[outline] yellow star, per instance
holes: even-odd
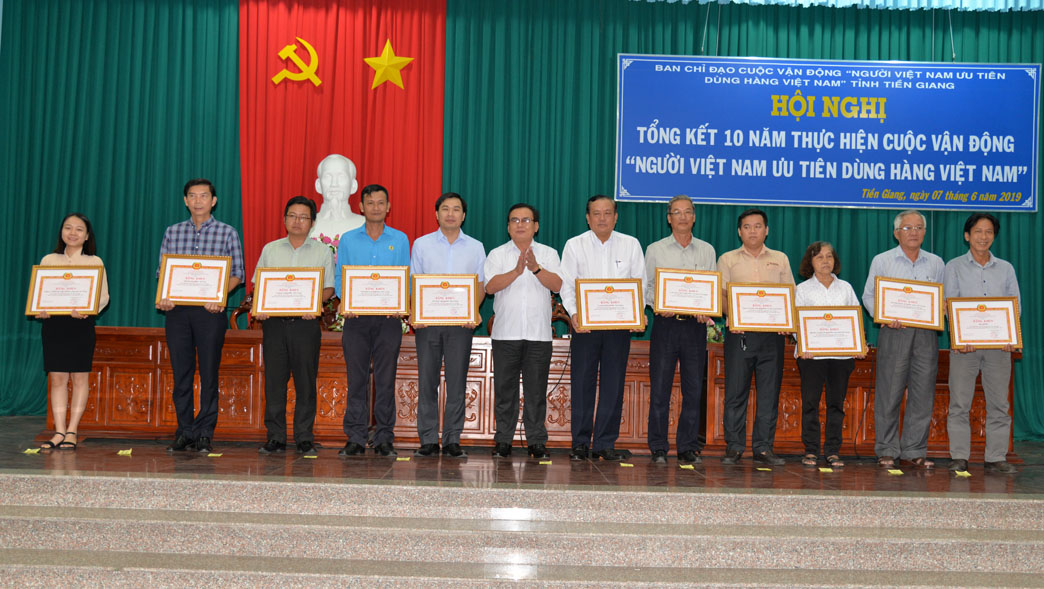
[[[375,88],[386,81],[390,81],[399,87],[404,88],[401,76],[400,70],[412,61],[415,58],[396,56],[394,53],[389,39],[387,40],[381,55],[377,57],[364,58],[364,60],[375,72],[373,83],[371,89]]]

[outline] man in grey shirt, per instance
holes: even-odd
[[[898,459],[915,468],[934,468],[934,462],[925,458],[938,368],[938,335],[934,330],[902,326],[898,320],[882,326],[878,334],[875,385],[875,451],[880,467],[892,468]],[[863,304],[873,317],[875,309],[875,277],[942,283],[944,264],[941,257],[921,249],[926,232],[927,221],[923,214],[915,210],[907,210],[895,215],[893,234],[899,243],[898,247],[879,254],[872,261],[862,297]],[[901,438],[899,432],[900,407],[906,390],[906,405]]]
[[[648,422],[648,442],[654,464],[665,464],[669,449],[668,430],[671,392],[676,365],[680,364],[681,384],[681,407],[676,436],[676,449],[679,463],[701,463],[701,446],[698,440],[701,414],[700,407],[706,358],[706,326],[715,322],[710,317],[699,315],[681,315],[664,311],[656,314],[653,324],[650,343],[650,402]],[[710,271],[716,270],[716,252],[710,244],[693,236],[694,206],[689,196],[678,195],[668,203],[667,221],[672,230],[671,235],[651,244],[646,251],[646,303],[654,308],[657,268]]]
[[[967,471],[970,452],[970,430],[968,417],[974,393],[976,377],[981,373],[986,405],[985,442],[985,469],[1008,474],[1016,473],[1016,468],[1005,460],[1009,445],[1011,418],[1009,411],[1008,394],[1010,379],[1012,345],[1007,345],[1002,349],[977,349],[971,346],[951,350],[948,381],[950,398],[947,426],[952,471]],[[969,252],[946,263],[944,288],[947,298],[966,297],[1015,297],[1021,306],[1020,291],[1013,265],[993,255],[990,248],[1000,229],[999,220],[989,213],[973,213],[964,224],[964,238],[969,246]]]

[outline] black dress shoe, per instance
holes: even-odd
[[[679,462],[683,463],[692,464],[702,464],[702,459],[700,455],[697,451],[693,450],[686,450],[688,451],[678,452],[678,458]]]
[[[985,469],[986,471],[1002,473],[1003,474],[1013,474],[1017,472],[1017,470],[1011,463],[1001,460],[1003,461],[991,462],[985,462]]]
[[[352,441],[348,441],[345,445],[338,453],[339,456],[349,456],[360,455],[365,452],[365,448],[361,445]]]
[[[388,442],[377,444],[374,448],[374,452],[378,455],[384,457],[390,457],[398,455],[392,444]]]
[[[444,446],[442,450],[442,454],[455,458],[466,458],[467,454],[461,447],[459,443],[452,443]]]
[[[949,470],[956,472],[967,471],[968,465],[968,461],[964,459],[954,459],[950,461]]]
[[[742,451],[733,449],[731,450],[727,450],[725,454],[721,459],[721,463],[725,465],[737,465],[742,455]]]
[[[785,464],[785,460],[776,455],[770,450],[759,453],[755,453],[753,457],[753,461],[774,466],[780,466]]]
[[[512,452],[512,448],[510,444],[504,443],[497,443],[494,448],[492,452],[492,456],[500,458],[506,458],[510,457]]]
[[[303,454],[307,456],[317,456],[317,448],[313,441],[302,441],[297,443],[297,453]]]
[[[210,438],[205,436],[197,439],[193,445],[196,452],[201,453],[209,453],[213,452]]]
[[[663,450],[656,450],[652,452],[651,460],[653,464],[667,464],[667,452]]]
[[[549,458],[550,456],[547,451],[545,446],[542,444],[529,445],[527,449],[529,456],[535,459],[542,459]]]
[[[576,461],[587,460],[589,457],[589,453],[588,446],[584,445],[580,445],[572,448],[569,456],[571,460]]]
[[[171,445],[166,448],[167,452],[179,452],[189,450],[193,443],[193,441],[184,435],[179,435]]]
[[[627,450],[623,450],[617,451],[612,447],[597,451],[592,451],[592,457],[596,457],[608,461],[619,461],[630,458],[633,455]]]
[[[269,454],[285,452],[286,444],[275,440],[269,440],[257,450],[259,454]]]
[[[414,456],[420,457],[424,457],[437,456],[439,453],[439,444],[435,443],[429,444],[424,444],[414,452]]]

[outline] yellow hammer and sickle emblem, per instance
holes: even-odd
[[[277,85],[285,79],[296,81],[310,80],[316,87],[320,85],[321,81],[315,74],[318,64],[317,54],[313,47],[306,41],[299,37],[296,37],[297,41],[301,43],[309,54],[310,61],[307,65],[303,61],[297,54],[297,45],[293,44],[286,45],[277,55],[284,61],[290,59],[300,70],[300,72],[292,72],[284,68],[272,78],[273,83]]]

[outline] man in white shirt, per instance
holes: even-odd
[[[595,195],[588,199],[586,217],[590,230],[567,241],[562,256],[562,302],[571,317],[573,333],[571,341],[571,411],[572,445],[571,460],[583,460],[592,456],[615,462],[630,457],[629,450],[616,451],[614,447],[619,431],[623,400],[624,380],[630,345],[630,332],[626,330],[604,330],[591,332],[578,326],[575,279],[641,279],[643,292],[645,287],[645,262],[640,243],[634,237],[614,232],[617,220],[616,202],[606,195]],[[597,416],[595,410],[596,384],[598,389],[597,402]]]
[[[547,457],[546,404],[547,384],[552,350],[551,293],[561,290],[562,280],[558,274],[560,263],[558,253],[552,248],[533,241],[539,229],[539,213],[533,206],[520,202],[509,209],[507,229],[511,240],[488,253],[483,270],[488,280],[484,288],[488,295],[494,295],[494,321],[491,332],[494,375],[494,413],[496,425],[494,457],[509,457],[519,412],[519,379],[521,374],[524,395],[523,420],[529,455],[538,459]]]

